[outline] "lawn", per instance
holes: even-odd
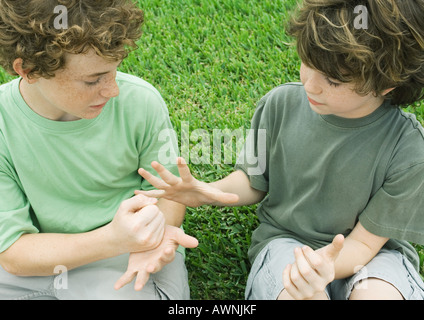
[[[140,7],[145,11],[146,22],[143,36],[139,43],[139,49],[130,55],[121,66],[121,70],[141,77],[153,84],[161,93],[167,103],[181,146],[187,137],[191,138],[188,149],[190,167],[196,177],[205,181],[213,181],[231,173],[236,156],[236,150],[231,150],[229,163],[222,158],[217,165],[212,162],[213,151],[203,150],[200,158],[196,148],[198,133],[207,133],[212,140],[214,129],[238,130],[243,133],[248,129],[257,101],[271,89],[282,83],[299,80],[298,70],[300,63],[294,47],[288,44],[292,40],[285,35],[285,24],[296,4],[295,0],[139,0]],[[197,237],[200,242],[198,249],[187,250],[187,263],[192,299],[243,299],[245,286],[250,266],[247,256],[251,235],[258,223],[255,213],[255,206],[235,208],[216,208],[207,206],[199,209],[188,209],[184,227],[187,233]],[[422,122],[424,118],[424,104],[409,108]],[[12,78],[0,71],[0,82],[4,83]],[[424,260],[424,247],[417,246],[420,255]]]
[[[252,0],[144,0],[140,2],[146,14],[145,33],[140,43],[140,51],[131,55],[122,68],[147,80],[157,87],[167,102],[173,123],[180,139],[187,132],[194,141],[190,141],[190,166],[195,176],[205,181],[213,181],[230,173],[234,164],[212,164],[212,157],[202,157],[206,161],[196,163],[196,132],[207,132],[212,139],[214,129],[237,129],[243,132],[250,127],[250,120],[259,99],[275,86],[290,81],[297,81],[299,64],[294,47],[286,45],[290,40],[285,34],[284,26],[296,1]],[[197,237],[201,241],[198,249],[186,251],[192,299],[243,299],[245,286],[250,266],[247,256],[251,233],[258,224],[254,207],[224,208],[203,207],[199,209],[189,209],[184,226],[187,233]],[[236,151],[235,147],[232,158],[235,164]]]

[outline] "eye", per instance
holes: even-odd
[[[331,80],[329,80],[331,79],[327,77],[325,78],[329,85],[332,86],[336,87],[340,86],[340,83],[337,83]]]
[[[97,80],[93,82],[89,82],[85,81],[84,83],[88,86],[94,86],[100,82],[100,78],[97,79]]]

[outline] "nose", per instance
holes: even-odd
[[[112,77],[107,83],[101,90],[100,94],[104,97],[109,98],[117,97],[119,94],[120,93],[118,85],[116,81],[115,77]]]
[[[315,96],[315,97],[322,93],[322,88],[320,84],[321,74],[316,71],[312,69],[305,66],[302,66],[301,79],[304,86],[306,92],[311,95]]]

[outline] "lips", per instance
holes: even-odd
[[[308,98],[308,99],[311,104],[316,106],[323,105],[323,104],[318,102],[314,100],[309,97]]]
[[[93,108],[102,108],[108,103],[106,102],[105,102],[102,104],[90,106]]]

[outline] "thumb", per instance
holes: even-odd
[[[137,212],[143,208],[147,206],[156,204],[157,203],[157,199],[145,196],[145,195],[140,194],[126,200],[121,203],[120,209],[125,211],[134,213]]]
[[[137,199],[139,207],[142,208],[143,208],[147,206],[157,204],[158,200],[157,198],[152,197],[145,195],[141,194],[139,195],[135,195],[134,198],[139,198]]]
[[[197,239],[184,233],[184,232],[182,229],[174,227],[176,228],[175,232],[175,241],[180,245],[186,248],[195,248],[197,247],[199,243]]]
[[[344,236],[340,234],[333,239],[333,240],[331,244],[327,246],[325,253],[326,257],[327,257],[332,260],[336,260],[339,254],[343,247],[344,243]]]

